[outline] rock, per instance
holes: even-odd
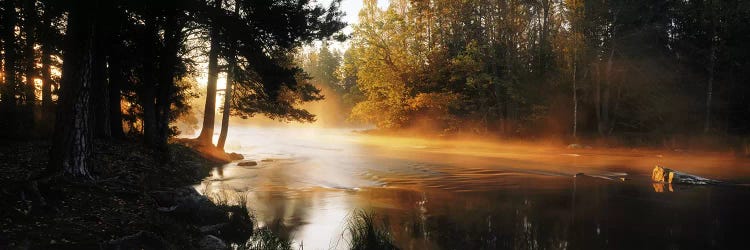
[[[223,229],[229,224],[227,223],[219,223],[219,224],[203,226],[200,227],[199,230],[201,233],[208,234],[220,234]]]
[[[673,170],[668,168],[662,167],[657,165],[652,171],[652,180],[655,182],[675,184],[692,184],[696,185],[717,184],[720,182],[713,180]]]
[[[159,206],[158,211],[172,214],[177,217],[187,221],[204,224],[216,224],[226,221],[226,213],[205,197],[201,195],[191,187],[183,187],[165,191],[156,191],[148,193],[154,198]]]
[[[101,249],[112,249],[117,250],[124,249],[169,249],[173,247],[162,238],[152,232],[140,231],[138,233],[120,238],[119,239],[111,240],[102,245]]]
[[[238,163],[238,166],[254,166],[258,165],[257,162],[253,161],[246,161]]]
[[[199,249],[204,250],[221,250],[228,249],[228,245],[221,239],[215,236],[211,235],[205,235],[199,242]]]
[[[233,153],[228,153],[228,157],[229,155],[230,159],[235,160],[243,160],[244,158],[245,157],[241,154],[235,153],[231,152]]]

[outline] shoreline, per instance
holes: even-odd
[[[0,191],[0,249],[90,248],[121,249],[141,248],[174,249],[219,249],[231,243],[241,244],[249,238],[254,226],[244,207],[216,205],[190,187],[208,176],[213,168],[227,162],[217,158],[209,157],[184,141],[176,141],[169,144],[170,158],[164,158],[161,152],[152,151],[133,139],[113,142],[97,142],[92,157],[92,170],[96,180],[80,183],[56,177],[44,182],[28,181],[46,167],[49,143],[44,141],[4,141],[0,147],[0,179],[5,184]]]

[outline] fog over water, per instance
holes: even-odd
[[[196,188],[210,195],[244,196],[260,227],[268,227],[307,249],[344,249],[348,246],[345,231],[347,217],[356,209],[363,209],[384,216],[398,246],[404,249],[551,248],[555,249],[671,247],[688,248],[724,248],[740,241],[750,217],[745,213],[749,208],[750,163],[727,155],[631,150],[568,149],[557,146],[459,140],[435,140],[367,135],[347,129],[299,128],[231,127],[226,150],[243,154],[247,160],[257,161],[258,166],[246,167],[231,163],[219,168]],[[694,186],[654,184],[648,179],[656,163],[682,171],[732,183],[720,186]]]

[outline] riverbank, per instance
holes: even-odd
[[[189,187],[207,176],[213,167],[226,163],[223,159],[207,157],[182,142],[169,145],[170,157],[165,157],[163,153],[148,149],[138,142],[125,140],[117,142],[95,143],[90,167],[96,179],[86,183],[72,182],[59,177],[43,182],[29,181],[39,174],[47,164],[49,143],[42,141],[3,141],[0,146],[0,210],[0,249],[89,249],[93,248],[114,249],[192,249],[219,247],[223,244],[242,243],[248,238],[253,227],[245,208],[215,205]]]

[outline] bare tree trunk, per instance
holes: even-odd
[[[42,105],[45,111],[45,112],[51,107],[52,103],[52,89],[51,66],[51,46],[47,44],[42,46],[42,53],[41,57],[42,69],[41,76],[42,74]]]
[[[230,116],[231,104],[233,81],[234,81],[233,77],[233,73],[234,69],[230,69],[227,76],[227,81],[225,90],[224,101],[224,107],[222,116],[222,120],[221,129],[217,144],[217,148],[224,149],[225,144],[228,132],[229,120]]]
[[[574,138],[577,138],[577,125],[578,107],[577,84],[576,78],[577,76],[577,48],[574,41],[573,59],[572,66],[572,71],[573,103],[573,133],[572,133]]]
[[[36,0],[24,0],[24,33],[26,36],[26,42],[24,50],[24,58],[25,78],[26,82],[24,87],[25,101],[27,115],[31,115],[36,99],[34,78],[36,78],[34,45],[36,41],[35,35],[36,33],[36,8],[35,6]]]
[[[601,102],[602,107],[601,108],[602,113],[601,118],[599,125],[600,129],[600,133],[603,135],[608,135],[610,130],[611,123],[610,112],[611,111],[610,104],[610,96],[612,81],[612,71],[614,50],[615,49],[613,44],[608,58],[605,75],[605,85],[603,88],[603,96]]]
[[[171,117],[170,110],[172,104],[171,99],[174,92],[176,67],[179,59],[178,57],[179,47],[182,40],[181,33],[182,26],[178,11],[169,13],[165,24],[164,33],[164,48],[162,49],[160,74],[157,104],[157,113],[159,136],[157,146],[166,152],[168,139],[171,131],[169,125]]]
[[[121,97],[121,89],[125,80],[123,75],[123,71],[120,53],[122,53],[121,46],[116,40],[112,44],[118,43],[109,49],[113,52],[109,58],[109,78],[110,82],[108,95],[109,107],[110,128],[112,137],[117,138],[123,138],[125,135],[123,131]]]
[[[596,60],[594,67],[594,73],[593,78],[594,76],[595,92],[595,109],[597,124],[597,130],[601,136],[603,133],[600,125],[602,120],[601,99],[601,81],[600,65],[599,67],[600,61]]]
[[[92,100],[92,114],[91,118],[94,130],[95,137],[100,138],[111,138],[109,99],[108,81],[106,75],[106,63],[105,42],[108,41],[108,32],[100,20],[104,18],[99,18],[100,22],[94,25],[94,43],[95,49],[93,59],[93,73]]]
[[[5,78],[3,86],[0,89],[0,98],[2,102],[0,105],[0,110],[4,113],[4,117],[9,119],[3,119],[9,122],[12,122],[13,117],[8,116],[10,112],[14,111],[16,102],[15,94],[16,78],[16,39],[14,30],[17,22],[17,14],[15,11],[14,1],[3,1],[2,8],[3,8],[2,33],[0,35],[3,41],[4,63],[3,74]]]
[[[156,93],[156,69],[157,59],[155,55],[154,47],[157,46],[157,32],[156,21],[153,16],[149,16],[145,22],[146,26],[142,43],[142,57],[149,60],[144,60],[141,79],[143,82],[140,92],[139,101],[143,110],[143,128],[145,141],[147,145],[154,146],[157,144],[158,138],[157,112],[155,103]]]
[[[76,178],[91,179],[88,163],[92,145],[89,121],[89,108],[90,95],[89,91],[92,86],[92,64],[94,53],[94,40],[92,32],[91,18],[84,10],[92,1],[80,1],[72,4],[69,14],[66,35],[66,47],[64,57],[63,74],[59,99],[52,147],[50,153],[50,159],[47,171],[54,173],[59,172]]]
[[[234,41],[230,42],[228,55],[227,57],[228,67],[226,84],[224,96],[224,101],[222,119],[220,134],[218,139],[217,146],[218,148],[223,150],[224,148],[228,132],[229,121],[231,109],[232,92],[233,84],[235,77],[237,66],[235,51],[236,47]],[[234,15],[239,15],[239,4],[235,3]]]
[[[52,105],[52,73],[50,65],[52,62],[52,45],[50,41],[50,37],[49,30],[52,25],[52,17],[48,10],[46,9],[42,15],[41,25],[39,34],[40,36],[39,40],[41,44],[42,50],[42,111],[46,121],[47,112],[49,112]]]
[[[218,75],[219,71],[218,66],[219,40],[219,28],[216,24],[212,24],[210,32],[210,44],[208,68],[208,76],[206,101],[204,111],[203,123],[201,132],[198,138],[197,138],[199,142],[207,144],[212,144],[212,140],[214,131],[216,104],[216,96]],[[221,6],[222,0],[215,0],[215,8],[220,8]]]
[[[109,127],[111,136],[115,138],[123,138],[125,137],[122,118],[122,106],[121,102],[122,98],[121,93],[122,88],[125,84],[125,79],[124,70],[122,62],[124,60],[123,55],[125,51],[120,34],[122,30],[123,17],[119,13],[112,17],[113,22],[111,25],[112,34],[108,38],[108,43],[109,57],[107,58],[107,62],[109,69],[107,73],[109,80],[108,98],[109,118]]]

